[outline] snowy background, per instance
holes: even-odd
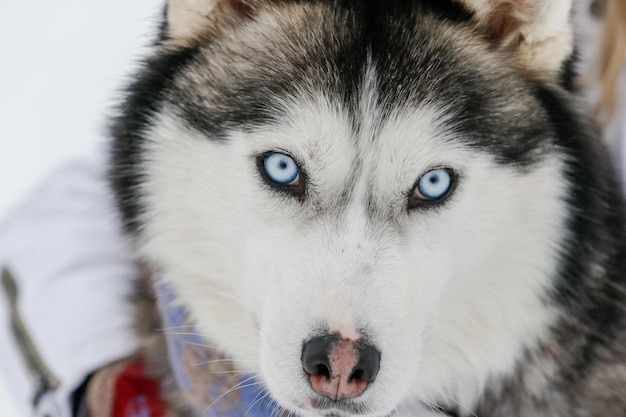
[[[51,170],[68,159],[98,152],[106,141],[102,133],[106,115],[114,101],[118,90],[141,55],[142,47],[149,42],[160,13],[161,0],[105,0],[97,1],[59,0],[53,2],[41,0],[23,1],[0,0],[0,218]],[[11,382],[0,373],[0,417],[26,417],[18,414],[11,398]],[[7,307],[2,299],[0,308]]]

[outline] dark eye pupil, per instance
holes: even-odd
[[[279,168],[284,170],[285,169],[287,168],[287,163],[285,161],[281,161],[279,164]]]
[[[433,184],[437,184],[439,181],[439,177],[437,176],[432,176],[430,179],[430,183]]]

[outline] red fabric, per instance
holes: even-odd
[[[166,406],[160,396],[160,389],[158,381],[145,375],[144,365],[140,362],[131,362],[117,377],[114,383],[114,397],[113,402],[112,417],[165,417],[166,410]]]

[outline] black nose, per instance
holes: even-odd
[[[381,353],[373,346],[362,340],[354,341],[342,338],[337,333],[318,336],[304,343],[301,358],[303,369],[309,376],[309,380],[314,391],[320,394],[335,400],[347,398],[355,398],[361,395],[367,387],[376,377],[379,371]]]

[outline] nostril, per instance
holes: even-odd
[[[318,337],[306,342],[303,346],[301,360],[303,368],[308,375],[322,375],[329,379],[331,376],[331,366],[329,360],[329,351],[332,341],[327,337]]]
[[[330,370],[328,366],[324,364],[318,364],[316,367],[314,374],[323,376],[328,379],[332,378],[331,377],[331,373]]]
[[[380,369],[380,362],[381,354],[379,350],[367,343],[357,343],[357,350],[359,354],[359,359],[351,375],[351,378],[358,379],[368,382],[374,381]]]
[[[364,380],[363,375],[364,377],[364,371],[361,369],[357,369],[353,371],[349,377],[348,381],[351,382],[354,380]]]

